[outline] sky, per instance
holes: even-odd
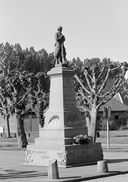
[[[128,0],[0,0],[0,43],[8,42],[11,44],[20,43],[23,48],[29,47],[27,48],[34,47],[36,51],[44,48],[49,53],[54,51],[55,38],[55,34],[57,30],[57,27],[61,25],[63,28],[63,33],[66,39],[65,44],[67,55],[68,60],[79,57],[83,60],[86,58],[93,58],[97,57],[101,58],[107,57],[114,61],[128,61]]]

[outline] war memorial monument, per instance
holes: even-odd
[[[56,42],[55,45],[55,67],[51,69],[48,73],[50,77],[50,92],[49,107],[45,114],[45,124],[43,128],[40,128],[39,137],[35,139],[35,143],[27,146],[25,157],[25,163],[29,165],[33,165],[48,166],[53,160],[57,160],[58,166],[61,167],[67,167],[87,164],[96,162],[103,159],[103,152],[100,143],[91,143],[82,145],[73,143],[73,137],[82,134],[84,135],[87,134],[87,130],[85,121],[82,117],[81,114],[76,105],[74,87],[74,74],[75,74],[73,70],[69,69],[66,63],[66,51],[64,45],[65,38],[62,32],[62,28],[61,26],[57,28],[57,32],[55,35]]]

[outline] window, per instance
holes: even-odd
[[[119,119],[119,115],[115,115],[115,120],[118,120]]]

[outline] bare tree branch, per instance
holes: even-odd
[[[110,71],[110,67],[108,70],[105,78],[102,85],[101,86],[98,92],[99,95],[104,88],[107,82],[109,75]]]
[[[112,92],[112,91],[117,89],[117,86],[118,88],[120,84],[123,79],[122,77],[120,80],[115,80],[115,81],[111,87],[111,89],[103,95],[101,96],[100,97],[100,98],[104,98]]]
[[[91,92],[92,90],[92,88],[90,82],[88,78],[88,74],[89,75],[86,69],[84,70],[84,74],[89,88]],[[93,92],[94,92],[94,91],[93,90]]]
[[[92,72],[93,82],[95,84],[92,85],[92,89],[95,94],[96,90],[96,83],[95,70],[93,68]]]
[[[17,105],[23,102],[31,90],[30,88],[23,96],[21,100],[17,103]]]
[[[99,90],[98,94],[102,93],[101,92],[104,88],[107,82],[109,75],[110,72],[117,69],[121,68],[122,64],[118,65],[120,66],[110,69],[109,67],[107,74],[103,83],[100,89]],[[126,72],[126,70],[123,70],[124,72],[122,76],[123,78]],[[116,83],[116,81],[118,81],[117,79],[114,84],[117,84]],[[111,87],[112,89],[114,85]],[[106,96],[105,94],[104,96]],[[111,90],[110,89],[110,91],[111,91]]]
[[[112,99],[112,97],[116,95],[118,93],[119,89],[120,88],[116,89],[117,90],[110,93],[112,94],[110,94],[105,98],[107,99],[101,100],[101,102],[97,105],[98,109],[101,105],[103,105],[108,102],[108,101]]]
[[[85,112],[88,111],[90,112],[90,109],[85,105],[83,106],[77,106],[79,109]]]
[[[92,106],[92,104],[89,98],[85,96],[83,92],[81,91],[83,90],[78,90],[78,91],[81,95],[83,98],[83,100],[86,99],[88,103]]]
[[[102,75],[104,71],[106,66],[104,66],[101,71],[97,79],[97,82],[101,76]]]
[[[4,111],[5,110],[1,107],[0,106],[0,111]]]
[[[128,89],[124,86],[123,87],[123,91],[121,92],[125,93],[128,93]]]
[[[89,73],[88,76],[93,83],[93,79]],[[87,71],[87,70],[86,69],[86,71]]]
[[[121,68],[122,64],[122,63],[118,66],[110,69],[110,71],[113,71],[117,69]]]
[[[98,107],[106,103],[107,102],[114,96],[118,93],[120,88],[120,84],[122,83],[123,77],[122,77],[118,80],[116,80],[110,90],[103,95],[101,96],[103,97],[99,97],[103,99],[101,101],[98,105]],[[115,84],[116,82],[116,86]]]
[[[84,91],[88,94],[90,94],[90,91],[85,88],[81,81],[78,77],[77,75],[74,76],[78,82],[81,86]]]

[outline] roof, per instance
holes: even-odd
[[[121,102],[121,103],[126,105],[123,101],[122,97],[120,93],[118,93],[113,97],[116,99]]]
[[[100,107],[99,111],[103,111],[105,106],[107,106],[111,108],[111,111],[128,111],[128,106],[122,103],[117,99],[114,97],[112,99],[107,102],[107,103]]]
[[[122,93],[120,94],[124,104],[127,105],[128,105],[128,97],[126,97],[126,95]]]

